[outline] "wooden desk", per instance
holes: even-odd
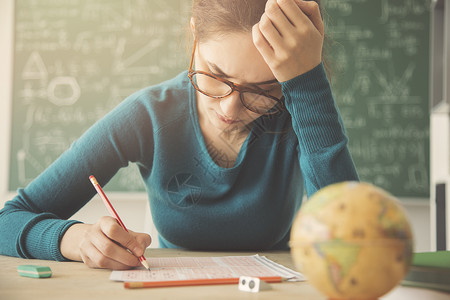
[[[144,289],[137,289],[129,290],[124,288],[122,283],[109,281],[111,270],[91,269],[81,263],[73,262],[60,262],[36,260],[26,260],[12,257],[0,256],[0,300],[22,300],[27,299],[38,300],[42,299],[51,300],[65,300],[100,299],[111,300],[118,299],[122,300],[135,299],[228,299],[288,299],[323,300],[327,299],[306,282],[295,282],[273,283],[271,290],[254,293],[243,292],[239,291],[236,285],[199,286]],[[449,300],[450,295],[433,291],[403,287],[398,287],[381,299],[386,300],[406,299]],[[182,251],[170,249],[148,249],[146,255],[149,260],[153,257],[186,256],[217,256],[240,255],[251,255],[256,253],[218,252],[200,252]],[[22,264],[34,264],[50,266],[53,272],[53,277],[45,279],[24,278],[18,275],[16,268]],[[289,252],[266,252],[261,254],[276,262],[291,268],[294,268]]]

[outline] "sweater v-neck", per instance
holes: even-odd
[[[227,168],[219,166],[213,159],[210,154],[207,148],[205,139],[200,126],[197,104],[197,98],[195,90],[192,86],[189,89],[189,100],[190,114],[195,134],[205,161],[218,172],[229,173],[233,173],[240,169],[246,154],[248,150],[248,144],[254,129],[251,129],[245,140],[240,148],[234,164],[231,168]]]

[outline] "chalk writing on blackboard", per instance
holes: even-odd
[[[429,128],[428,101],[429,1],[405,0],[401,1],[337,0],[328,0],[323,2],[327,12],[326,17],[328,33],[332,40],[330,54],[333,65],[333,88],[349,137],[349,147],[362,180],[376,184],[400,197],[429,197]]]
[[[11,158],[9,189],[13,190],[26,185],[49,165],[63,152],[90,126],[135,91],[147,86],[159,83],[174,76],[186,68],[188,59],[185,51],[186,33],[190,3],[182,0],[154,1],[141,1],[115,0],[111,1],[49,0],[36,1],[28,0],[17,0],[15,5],[14,77]],[[108,186],[111,191],[143,191],[136,166],[120,171]]]

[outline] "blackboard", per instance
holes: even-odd
[[[77,138],[98,119],[103,116],[130,94],[146,86],[159,83],[174,76],[188,67],[189,56],[185,48],[191,3],[185,0],[147,0],[143,1],[129,0],[16,0],[15,5],[14,80],[13,84],[12,129],[10,159],[9,189],[13,190],[26,185],[58,157]],[[134,164],[122,170],[110,182],[105,189],[113,191],[143,191],[144,187]]]
[[[191,2],[186,0],[95,0],[15,0],[14,72],[11,134],[9,190],[24,186],[40,173],[92,124],[134,91],[172,77],[187,67],[186,33]],[[429,120],[428,111],[429,1],[409,0],[324,0],[324,17],[331,42],[328,53],[330,57],[333,89],[349,136],[349,146],[362,180],[374,183],[401,197],[427,197],[429,193]],[[119,172],[106,188],[113,191],[144,191],[136,169],[133,165]]]
[[[361,179],[379,186],[399,197],[416,198],[429,198],[429,42],[430,0],[324,0],[325,11],[324,15],[330,40],[330,68],[333,90],[349,136],[349,147]]]

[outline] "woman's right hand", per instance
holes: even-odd
[[[280,82],[287,81],[312,69],[321,63],[322,59],[322,51],[324,36],[324,27],[319,6],[315,1],[289,0],[268,0],[266,4],[265,11],[258,23],[253,26],[252,33],[255,46],[261,54],[276,78]]]
[[[100,219],[96,224],[76,224],[70,227],[63,236],[60,246],[60,250],[63,256],[71,260],[82,261],[91,268],[124,269],[140,266],[139,257],[144,254],[145,250],[151,243],[151,239],[149,235],[144,233],[136,233],[130,230],[127,232],[120,226],[114,218],[105,216]]]

